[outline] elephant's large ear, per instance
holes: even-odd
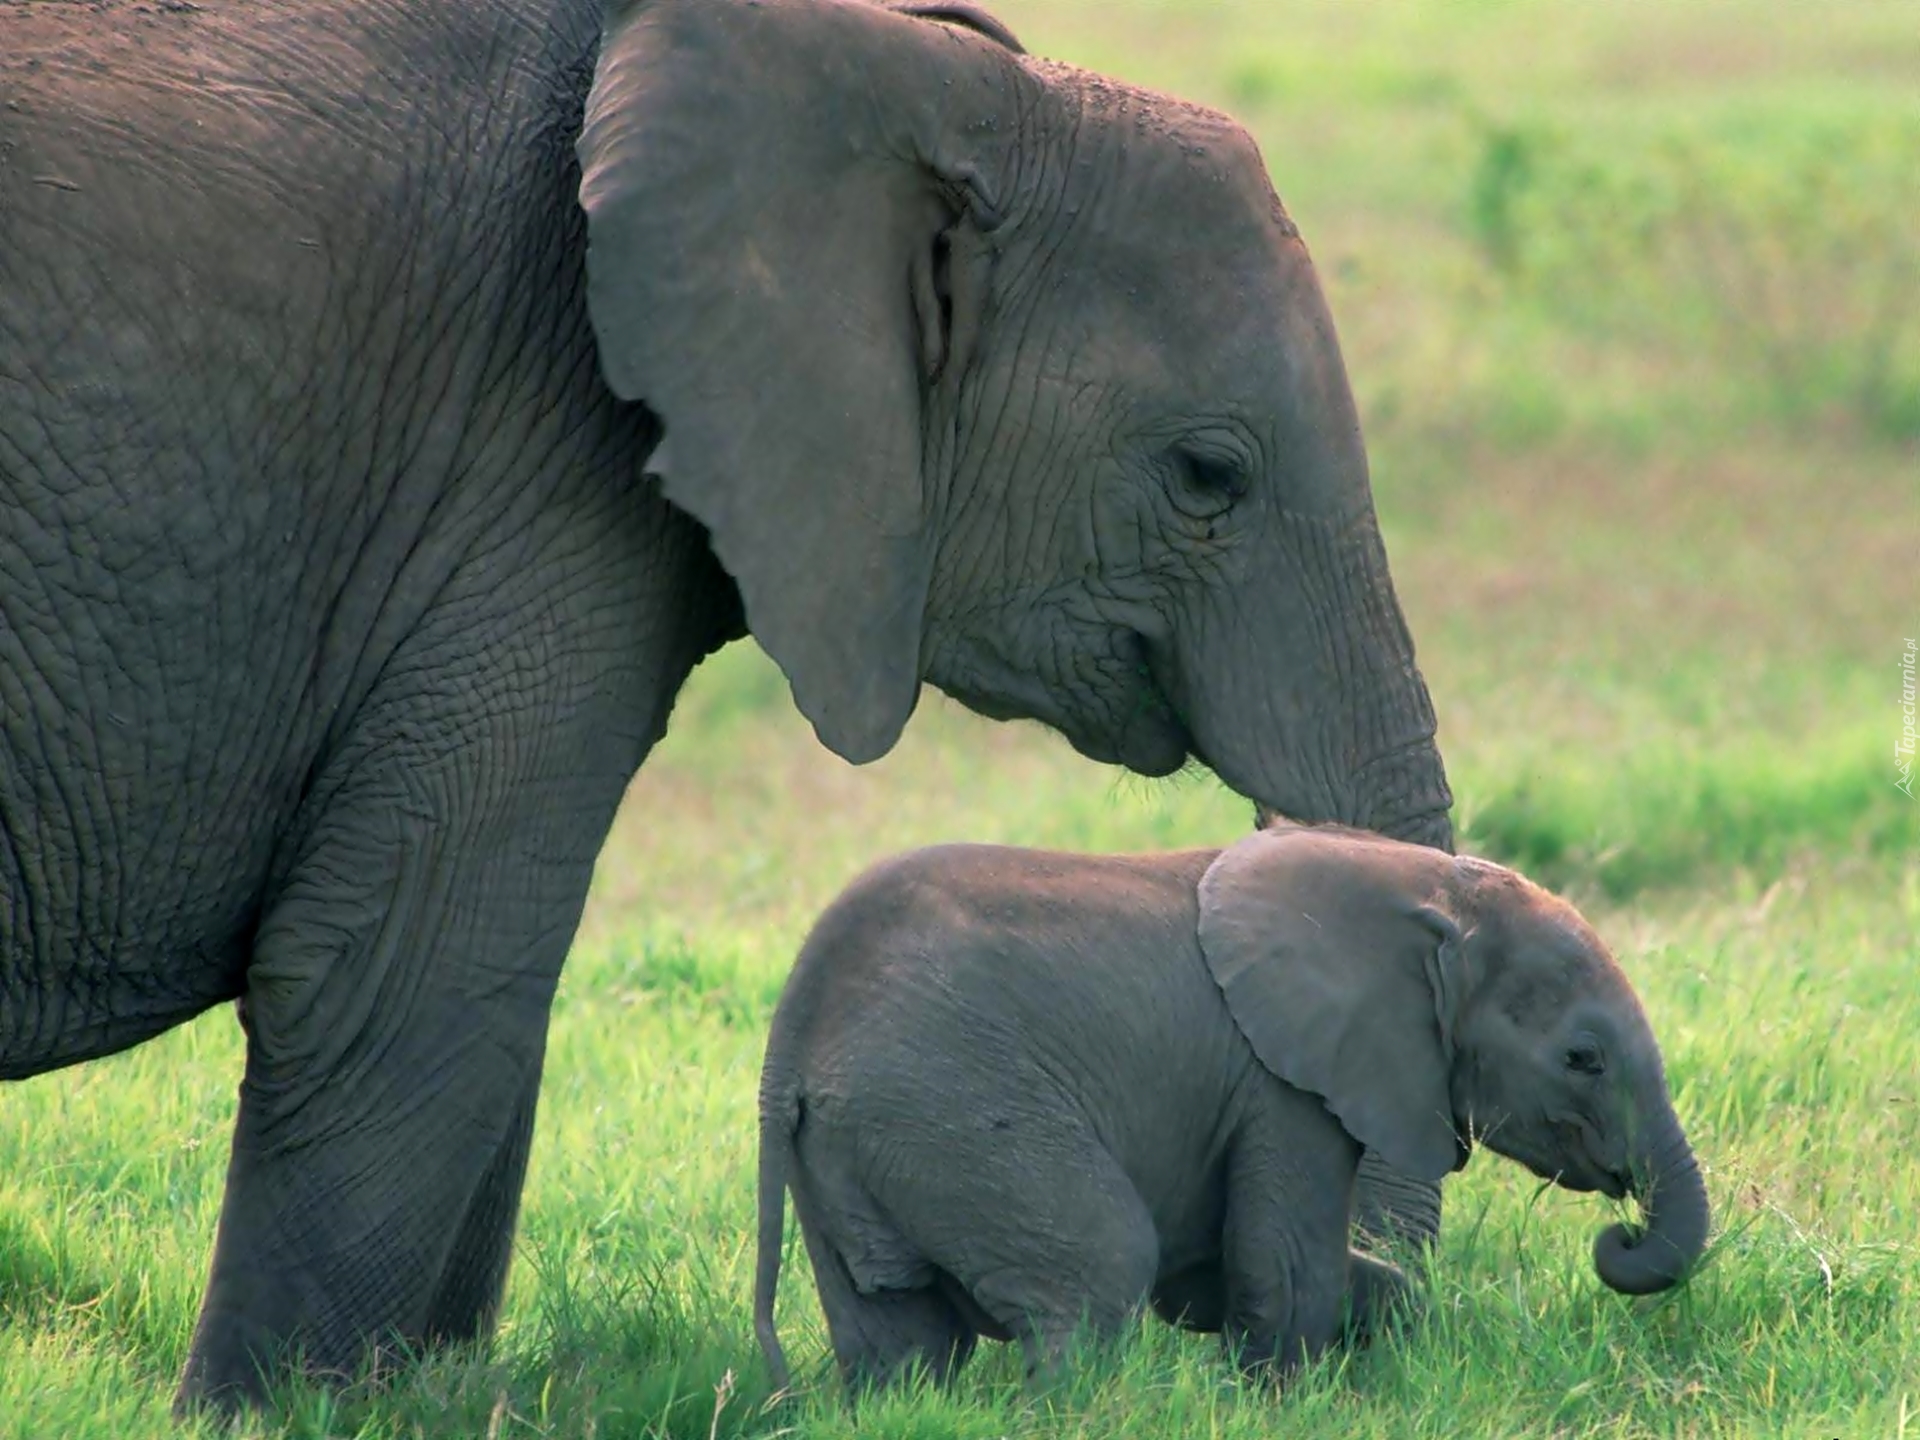
[[[578,149],[589,235],[588,300],[604,374],[617,396],[646,402],[664,422],[665,440],[650,462],[669,498],[703,522],[741,593],[750,630],[788,676],[796,702],[827,746],[856,763],[887,752],[917,703],[923,620],[935,539],[923,463],[923,409],[952,332],[965,327],[944,269],[954,226],[992,227],[987,146],[1006,142],[1016,59],[1003,47],[942,11],[940,23],[849,0],[616,0],[610,12]]]
[[[1454,1019],[1462,983],[1459,932],[1451,914],[1451,859],[1441,852],[1353,832],[1288,827],[1257,832],[1222,853],[1201,879],[1199,936],[1208,966],[1257,1058],[1273,1075],[1320,1096],[1355,1139],[1407,1174],[1434,1181],[1464,1162],[1467,1150],[1456,1132],[1449,1090]]]

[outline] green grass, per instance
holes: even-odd
[[[1920,1086],[1909,1062],[1920,1027],[1914,936],[1920,932],[1920,877],[1909,861],[1812,859],[1761,886],[1737,875],[1595,911],[1660,1022],[1678,1105],[1707,1164],[1721,1233],[1704,1272],[1677,1298],[1630,1303],[1601,1289],[1585,1258],[1604,1205],[1538,1187],[1515,1168],[1483,1154],[1450,1189],[1450,1219],[1424,1325],[1378,1351],[1322,1367],[1281,1398],[1234,1385],[1206,1342],[1145,1325],[1129,1345],[1050,1398],[1023,1393],[1010,1354],[989,1354],[948,1398],[921,1394],[862,1410],[860,1432],[891,1435],[1267,1434],[1278,1421],[1301,1433],[1383,1436],[1481,1434],[1895,1434],[1901,1403],[1920,1410],[1914,1327],[1920,1308]],[[555,1022],[548,1088],[509,1313],[491,1360],[437,1357],[380,1398],[295,1396],[280,1434],[485,1435],[540,1435],[706,1434],[721,1377],[736,1374],[720,1434],[852,1434],[856,1425],[827,1379],[823,1330],[796,1251],[783,1294],[783,1324],[808,1392],[792,1411],[759,1414],[765,1388],[747,1322],[753,1081],[784,953],[752,933],[693,949],[668,933],[587,949],[576,957]],[[0,1189],[0,1436],[164,1433],[164,1392],[183,1349],[218,1192],[221,1130],[239,1045],[230,1018],[221,1014],[122,1059],[43,1082],[10,1097]]]
[[[1709,1264],[1680,1295],[1632,1303],[1600,1287],[1585,1254],[1605,1205],[1548,1189],[1487,1154],[1454,1183],[1424,1323],[1373,1351],[1323,1364],[1281,1396],[1235,1384],[1206,1343],[1149,1323],[1052,1395],[1025,1393],[1012,1357],[989,1346],[952,1395],[903,1394],[848,1412],[828,1379],[824,1330],[797,1248],[782,1293],[782,1324],[803,1394],[772,1412],[748,1321],[754,1089],[766,1021],[811,916],[866,862],[906,846],[954,837],[1115,850],[1232,839],[1250,813],[1204,775],[1150,785],[1086,764],[1036,726],[991,726],[930,695],[895,754],[858,771],[821,752],[758,652],[735,646],[700,672],[617,825],[559,998],[517,1268],[492,1352],[430,1357],[384,1392],[296,1390],[246,1433],[318,1437],[513,1436],[1892,1436],[1920,1432],[1920,809],[1893,788],[1900,644],[1920,623],[1920,443],[1909,420],[1914,312],[1861,310],[1863,293],[1914,303],[1911,126],[1920,120],[1920,32],[1908,7],[1884,2],[1339,6],[1306,0],[1003,0],[1000,9],[1035,48],[1223,105],[1250,121],[1325,273],[1363,406],[1395,575],[1436,697],[1468,847],[1517,862],[1580,900],[1636,980],[1665,1044],[1678,1107],[1706,1164],[1719,1229]],[[241,1051],[225,1010],[137,1052],[0,1092],[0,1440],[164,1435],[212,1237]],[[1703,255],[1737,258],[1728,281]]]

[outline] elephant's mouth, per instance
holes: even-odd
[[[1128,719],[1120,734],[1117,761],[1142,776],[1161,777],[1177,772],[1196,752],[1190,732],[1164,699],[1157,695]]]
[[[1529,1170],[1538,1177],[1570,1192],[1583,1194],[1597,1192],[1613,1200],[1621,1200],[1633,1191],[1630,1179],[1615,1172],[1592,1167],[1583,1161],[1543,1160],[1514,1156]]]
[[[1557,1123],[1553,1173],[1538,1165],[1528,1162],[1535,1171],[1565,1189],[1579,1193],[1599,1192],[1611,1200],[1622,1200],[1635,1190],[1631,1175],[1603,1158],[1604,1142],[1599,1132],[1583,1117]]]
[[[1611,1200],[1619,1200],[1637,1192],[1638,1188],[1631,1173],[1618,1164],[1609,1162],[1606,1156],[1607,1147],[1601,1134],[1590,1121],[1583,1120],[1577,1123],[1578,1141],[1575,1151],[1587,1169],[1592,1183],[1588,1188],[1598,1191]]]
[[[1116,634],[1113,647],[1121,671],[1128,676],[1117,709],[1093,724],[1081,723],[1077,717],[1063,720],[1058,727],[1077,752],[1099,762],[1121,765],[1142,776],[1157,778],[1177,772],[1191,757],[1209,763],[1199,752],[1192,734],[1151,662],[1150,646],[1144,637],[1130,629]]]
[[[1537,1177],[1573,1193],[1598,1192],[1615,1201],[1635,1192],[1632,1177],[1603,1162],[1594,1153],[1599,1140],[1581,1121],[1561,1122],[1551,1124],[1551,1134],[1532,1137],[1540,1144],[1539,1150],[1506,1127],[1495,1127],[1478,1137],[1494,1149],[1522,1165]]]
[[[1098,763],[1118,765],[1150,779],[1171,775],[1198,754],[1193,736],[1150,662],[1146,639],[1131,630],[1112,631],[1107,654],[1091,664],[1074,667],[1077,683],[1047,683],[1029,675],[1003,692],[955,674],[930,677],[944,693],[973,712],[994,720],[1037,719],[1059,733],[1077,753]],[[1016,679],[1004,666],[994,672],[996,678]]]
[[[1612,1170],[1599,1170],[1586,1177],[1587,1183],[1576,1186],[1563,1183],[1568,1188],[1588,1192],[1596,1191],[1611,1200],[1623,1200],[1635,1190],[1631,1177]]]

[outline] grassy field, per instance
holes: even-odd
[[[618,825],[562,989],[510,1303],[491,1355],[436,1357],[382,1394],[295,1393],[262,1434],[306,1436],[1546,1436],[1920,1436],[1920,808],[1894,787],[1901,648],[1920,620],[1920,26],[1902,3],[1333,5],[1321,0],[1000,0],[1031,48],[1225,106],[1251,124],[1326,276],[1365,414],[1394,571],[1437,700],[1467,848],[1518,863],[1580,899],[1636,980],[1665,1044],[1679,1110],[1707,1167],[1719,1233],[1706,1268],[1677,1296],[1633,1303],[1602,1289],[1585,1259],[1603,1204],[1549,1190],[1485,1153],[1454,1183],[1425,1323],[1391,1344],[1319,1367],[1281,1397],[1234,1384],[1208,1344],[1151,1325],[1058,1394],[1027,1395],[1009,1353],[985,1353],[951,1395],[907,1394],[848,1412],[829,1379],[823,1325],[797,1251],[782,1294],[782,1323],[804,1394],[773,1411],[748,1321],[753,1096],[766,1019],[811,914],[868,860],[912,844],[961,837],[1115,850],[1233,839],[1249,810],[1202,775],[1150,786],[1086,764],[1037,727],[987,725],[930,695],[895,755],[856,771],[818,749],[759,653],[737,646],[703,668]],[[160,1435],[208,1260],[240,1051],[226,1011],[135,1053],[0,1093],[0,1440]]]

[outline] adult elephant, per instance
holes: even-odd
[[[124,1048],[239,996],[248,1048],[222,1218],[182,1400],[257,1395],[260,1365],[294,1343],[316,1370],[351,1369],[381,1337],[429,1342],[484,1333],[499,1301],[529,1146],[551,994],[613,812],[698,659],[746,630],[774,657],[824,744],[857,763],[892,746],[926,680],[990,717],[1038,717],[1091,757],[1162,775],[1194,755],[1261,805],[1447,844],[1449,792],[1376,527],[1355,413],[1317,279],[1247,136],[1219,116],[1022,55],[995,22],[962,4],[883,9],[846,0],[656,0],[601,13],[596,0],[206,0],[194,7],[0,7],[0,1077],[18,1078]]]

